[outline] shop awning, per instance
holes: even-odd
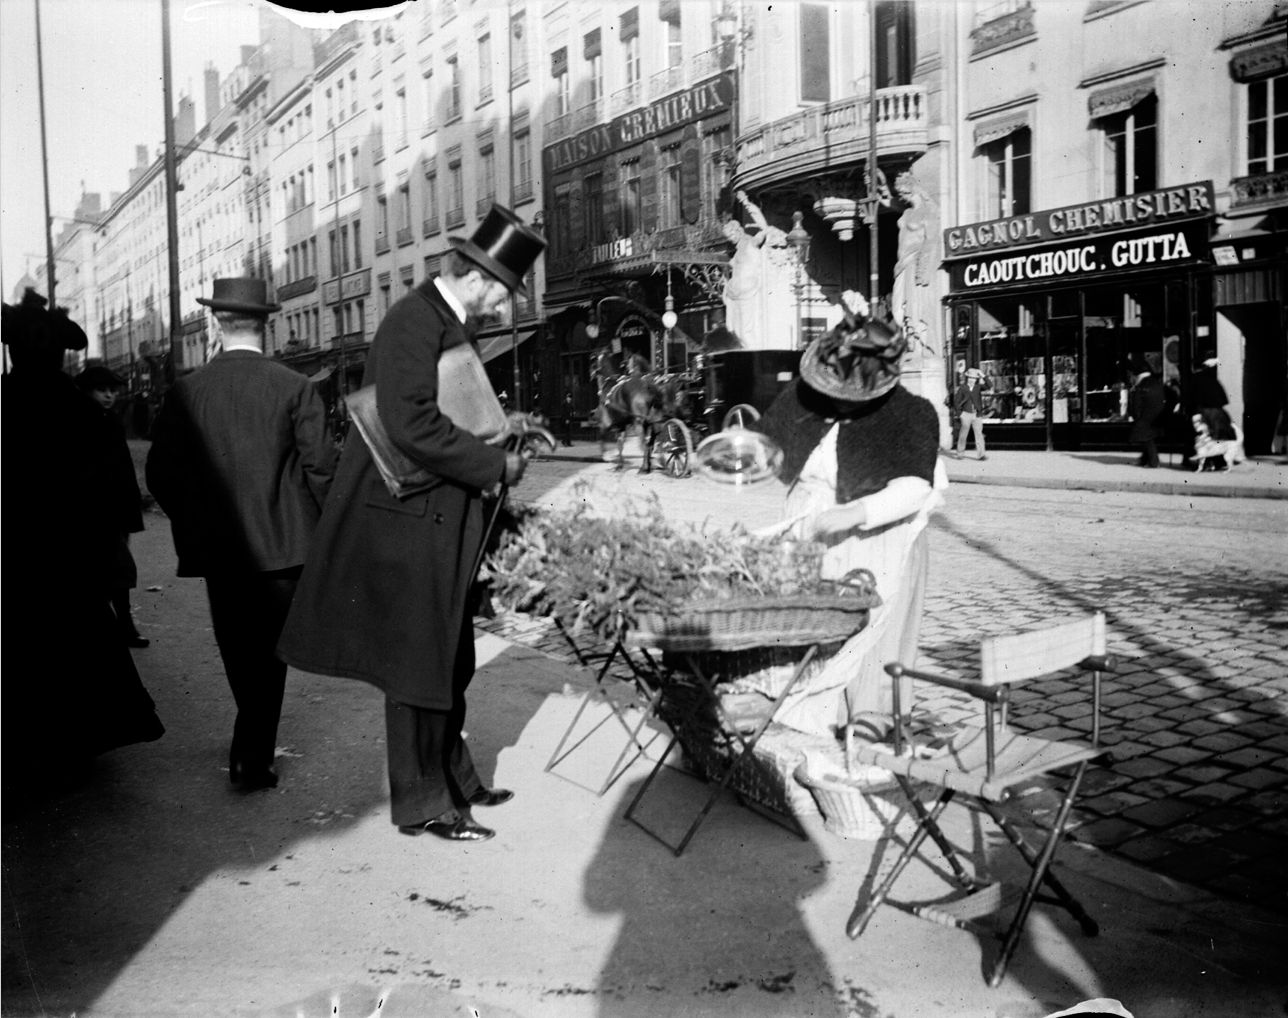
[[[1102,89],[1091,94],[1088,99],[1089,116],[1093,119],[1103,118],[1128,111],[1155,93],[1154,79],[1149,78]]]
[[[977,148],[1005,138],[1018,131],[1031,128],[1031,113],[1027,109],[976,123],[974,130],[974,144]]]
[[[479,341],[478,347],[481,360],[486,363],[506,353],[510,352],[515,342],[515,338],[512,334],[507,333],[486,337]],[[520,331],[517,335],[518,344],[524,343],[535,334],[535,330]]]

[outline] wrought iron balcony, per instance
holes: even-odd
[[[976,27],[970,33],[972,41],[972,56],[977,56],[1012,45],[1036,36],[1034,21],[1034,11],[1031,0],[1007,0],[979,13]]]
[[[683,88],[685,80],[683,63],[676,66],[667,68],[654,74],[650,77],[648,95],[650,100],[655,100]]]
[[[610,104],[610,114],[615,115],[628,111],[641,104],[643,97],[642,82],[637,80],[612,94]]]
[[[383,234],[378,234],[375,239],[375,250],[378,255],[390,251],[390,243],[387,235]]]
[[[422,226],[423,236],[428,237],[434,235],[440,232],[440,226],[437,217],[423,219]]]
[[[796,176],[835,171],[840,167],[866,162],[869,157],[869,99],[857,96],[798,112],[737,137],[737,187],[755,187]],[[925,150],[929,141],[925,86],[899,86],[877,90],[875,116],[878,154],[919,153]]]
[[[477,217],[481,218],[487,215],[496,200],[494,193],[482,195],[476,199],[475,209]]]
[[[589,128],[600,122],[603,117],[603,100],[595,100],[575,110],[572,130],[578,132]]]
[[[459,207],[446,210],[445,223],[446,228],[450,229],[463,226],[465,222],[465,217],[463,207]]]
[[[534,194],[534,186],[531,178],[520,180],[513,185],[513,200],[516,202],[530,200]]]
[[[569,112],[554,117],[546,124],[546,142],[552,142],[567,137],[573,132],[574,116]]]
[[[412,241],[412,231],[409,225],[408,227],[400,227],[396,232],[396,242],[398,246],[409,245]]]

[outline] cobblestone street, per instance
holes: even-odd
[[[1280,501],[1120,492],[1067,491],[958,484],[933,524],[931,571],[921,641],[923,666],[973,670],[981,636],[1036,624],[1063,614],[1104,610],[1117,667],[1104,686],[1104,739],[1113,754],[1106,764],[1089,771],[1071,828],[1073,838],[1212,891],[1288,912],[1288,528],[1288,508]],[[715,525],[716,514],[757,526],[774,519],[781,490],[772,485],[733,495],[698,479],[644,478],[593,466],[578,475],[590,479],[593,505],[657,494],[670,517]],[[1015,724],[1041,734],[1063,736],[1085,725],[1086,695],[1061,678],[1038,684],[1018,696]],[[520,494],[538,504],[558,504],[568,493],[569,464],[537,464]],[[572,661],[566,641],[544,627],[517,627],[503,617],[487,627]],[[950,694],[921,701],[947,719],[962,711],[964,702]],[[1033,795],[1057,799],[1049,789],[1034,788]]]

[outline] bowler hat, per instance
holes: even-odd
[[[907,346],[906,336],[900,328],[892,323],[875,318],[863,319],[847,316],[843,322],[810,344],[802,356],[800,370],[801,378],[810,388],[827,397],[844,402],[867,402],[886,394],[899,382],[900,360]]]
[[[495,203],[469,239],[449,238],[449,242],[457,252],[477,265],[512,291],[526,297],[523,278],[547,245],[545,238],[526,224],[512,211]]]
[[[252,315],[265,315],[280,310],[280,304],[270,304],[267,300],[267,282],[262,279],[250,277],[214,278],[211,298],[196,297],[197,302],[210,308],[215,311],[226,311],[239,312]]]
[[[973,378],[980,379],[984,377],[982,370],[977,367],[971,367],[966,370],[965,375],[967,379]]]

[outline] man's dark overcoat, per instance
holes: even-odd
[[[1131,390],[1129,404],[1132,421],[1129,440],[1135,443],[1161,438],[1165,432],[1166,393],[1161,377],[1152,374],[1142,380]]]
[[[208,365],[176,382],[153,429],[153,443],[147,461],[147,486],[170,518],[180,576],[261,573],[299,567],[304,561],[335,467],[336,454],[327,423],[324,403],[311,382],[302,375],[252,350],[231,350],[218,354]]]
[[[440,480],[431,488],[400,500],[389,494],[360,435],[351,431],[278,648],[288,663],[310,672],[365,680],[399,702],[434,710],[451,709],[453,667],[464,622],[472,566],[483,536],[481,493],[503,479],[505,453],[457,427],[437,406],[438,362],[442,350],[472,340],[431,280],[426,280],[392,307],[378,328],[368,357],[363,383],[376,385],[377,410],[393,444]]]

